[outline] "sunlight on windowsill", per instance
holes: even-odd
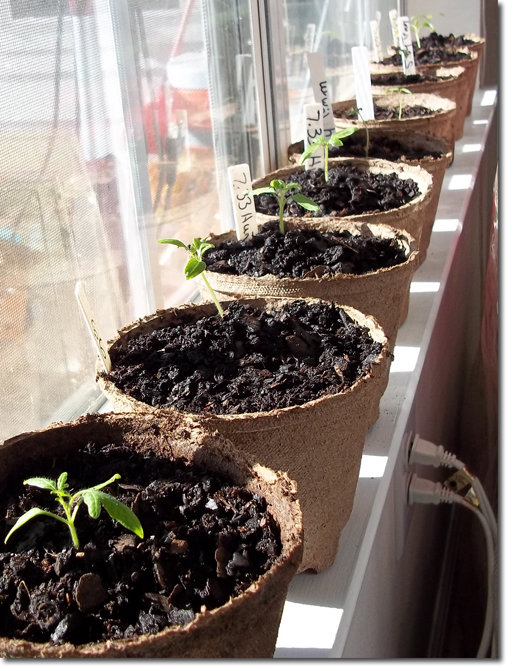
[[[463,190],[471,188],[472,178],[472,174],[458,174],[452,176],[448,188],[450,190]]]
[[[311,605],[286,601],[284,609],[276,646],[278,648],[299,648],[332,649],[343,613],[343,609]]]
[[[412,281],[410,285],[410,293],[435,293],[439,291],[440,286],[440,282],[422,282]]]
[[[394,349],[394,359],[391,364],[390,373],[409,372],[413,372],[416,366],[421,347],[401,346],[396,346]]]
[[[433,233],[440,232],[453,232],[458,229],[459,221],[458,219],[436,219],[433,226],[432,231]]]
[[[387,456],[366,455],[364,454],[362,457],[359,475],[359,478],[379,478],[383,477],[388,458]]]

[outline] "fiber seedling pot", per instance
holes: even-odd
[[[406,318],[409,304],[409,290],[412,277],[419,264],[417,244],[409,234],[386,225],[360,223],[348,224],[343,220],[332,219],[328,222],[317,223],[313,220],[299,223],[289,220],[287,230],[312,229],[325,232],[347,231],[355,235],[398,240],[406,255],[406,261],[397,265],[362,274],[339,273],[318,277],[314,276],[302,278],[283,278],[270,274],[258,277],[209,271],[208,253],[205,258],[207,265],[206,276],[217,296],[223,300],[246,297],[285,298],[313,298],[350,306],[367,315],[372,315],[385,333],[393,351],[398,329]],[[231,231],[220,235],[211,234],[207,241],[216,246],[224,242],[236,240],[236,233]],[[200,278],[197,284],[205,301],[211,298]]]
[[[331,158],[328,163],[330,168],[339,165],[347,165],[355,167],[358,171],[368,171],[374,174],[395,174],[402,180],[411,179],[416,182],[420,194],[408,203],[399,207],[384,211],[374,211],[361,214],[336,218],[342,220],[348,224],[360,222],[385,224],[405,231],[411,235],[415,240],[419,241],[425,226],[432,225],[430,218],[432,214],[430,207],[433,194],[433,180],[430,174],[419,166],[411,166],[404,164],[375,159],[344,158],[335,160]],[[254,189],[266,186],[274,179],[293,180],[295,175],[304,171],[304,166],[293,166],[274,171],[253,182]],[[305,216],[301,217],[285,217],[285,229],[292,222],[317,222],[333,220],[334,217]],[[271,216],[259,213],[257,208],[257,218],[260,223],[276,219],[276,216]]]
[[[402,94],[402,101],[403,107],[410,105],[419,105],[430,109],[431,113],[425,116],[398,119],[372,120],[366,122],[368,130],[395,131],[410,131],[422,133],[445,139],[449,144],[452,152],[455,143],[454,128],[455,118],[457,113],[456,104],[452,101],[434,94],[426,93]],[[346,119],[337,117],[337,112],[349,112],[356,107],[356,103],[354,99],[332,103],[336,129],[340,129],[354,126],[364,129],[366,125],[359,119]],[[398,110],[398,97],[395,93],[386,95],[373,97],[375,104],[391,110]]]
[[[467,114],[468,97],[467,70],[461,66],[451,68],[439,68],[432,72],[420,72],[420,76],[436,77],[436,81],[429,80],[411,83],[402,73],[375,74],[371,76],[372,90],[373,95],[378,96],[387,95],[387,89],[400,86],[408,89],[413,94],[425,93],[434,94],[452,101],[456,104],[457,111],[453,123],[454,139],[458,140],[463,136],[465,119]],[[397,78],[391,83],[386,83],[391,76]],[[403,99],[408,103],[409,95],[407,94]]]
[[[369,130],[370,145],[369,158],[381,158],[388,153],[383,150],[391,143],[397,143],[397,158],[390,157],[386,160],[394,161],[420,167],[428,172],[432,177],[432,197],[429,205],[430,211],[425,217],[426,225],[422,232],[419,247],[419,265],[425,260],[431,237],[432,226],[435,219],[444,178],[447,167],[453,162],[453,152],[446,140],[422,133],[398,131],[387,132],[376,130]],[[345,139],[343,146],[330,149],[330,156],[334,161],[343,158],[365,156],[366,133],[362,130]],[[300,141],[289,146],[288,151],[289,162],[293,165],[299,165],[301,155],[304,150],[304,142]],[[423,157],[413,158],[410,152],[426,153]]]
[[[178,413],[185,419],[197,421],[209,432],[215,430],[232,441],[237,449],[254,456],[258,462],[270,468],[284,471],[297,482],[299,503],[303,514],[304,536],[304,552],[300,570],[312,569],[318,572],[328,568],[333,562],[336,555],[340,533],[351,514],[365,438],[371,417],[383,388],[383,378],[388,377],[391,356],[385,334],[373,319],[347,306],[346,313],[360,325],[368,328],[373,341],[382,344],[381,352],[369,366],[368,371],[350,387],[338,393],[328,394],[303,404],[261,412],[250,412],[238,414]],[[141,334],[152,334],[158,329],[196,322],[199,318],[216,315],[214,303],[209,303],[160,311],[122,329],[117,338],[109,344],[109,351],[114,362],[118,351],[124,349],[129,342]],[[116,412],[147,412],[151,407],[122,392],[110,381],[100,374],[97,379]],[[286,300],[246,299],[242,304],[265,310],[279,309],[291,302]],[[160,415],[169,411],[164,407],[154,411]],[[317,304],[316,300],[307,300],[308,303]],[[224,309],[228,308],[228,303],[222,303]],[[97,370],[101,373],[100,363]]]
[[[440,60],[435,63],[425,64],[416,64],[417,73],[435,73],[440,68],[446,68],[463,67],[466,72],[462,76],[465,82],[465,87],[463,91],[466,113],[466,117],[472,112],[472,104],[476,83],[479,64],[479,46],[475,49],[471,49],[464,47],[459,47],[453,51],[465,54],[471,57],[456,61]],[[395,71],[403,71],[401,65],[387,65],[380,63],[378,64],[371,64],[371,74]]]
[[[99,447],[110,444],[126,446],[132,454],[147,455],[150,451],[166,461],[182,457],[185,462],[213,474],[218,474],[234,485],[243,487],[252,493],[265,498],[270,514],[279,527],[282,547],[277,561],[244,591],[217,608],[199,611],[188,624],[167,626],[159,632],[78,645],[67,642],[57,644],[27,641],[20,638],[0,638],[0,657],[58,658],[92,658],[101,657],[136,658],[222,658],[237,657],[252,658],[273,656],[283,607],[288,586],[300,562],[302,547],[302,524],[295,484],[284,473],[276,473],[251,461],[234,449],[232,443],[217,435],[209,434],[193,423],[181,421],[174,413],[160,416],[119,414],[90,415],[68,424],[55,424],[43,430],[17,436],[0,445],[0,483],[4,491],[30,469],[30,475],[45,475],[39,469],[39,464],[51,465],[53,458],[65,471],[67,456],[91,442]],[[76,592],[70,588],[68,603],[75,604]],[[26,576],[27,593],[37,591]],[[162,589],[159,594],[153,594],[154,599],[164,598]],[[24,557],[21,551],[16,555],[18,562]],[[9,562],[8,553],[2,556]]]

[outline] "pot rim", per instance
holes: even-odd
[[[306,413],[329,400],[345,397],[374,376],[372,371],[393,356],[389,348],[389,340],[381,327],[371,315],[365,315],[360,311],[352,307],[332,302],[338,307],[344,309],[351,318],[355,318],[359,324],[369,329],[372,338],[383,346],[367,374],[361,376],[349,387],[335,394],[327,394],[300,405],[294,405],[267,411],[259,411],[236,414],[193,413],[164,407],[154,408],[122,392],[109,380],[105,376],[103,366],[99,357],[96,364],[96,380],[108,398],[117,396],[129,399],[130,405],[140,411],[157,413],[177,412],[191,420],[201,423],[213,420],[217,423],[232,422],[242,422],[269,417],[280,418],[292,415],[295,422],[299,419],[293,415]],[[186,310],[206,310],[202,316],[216,315],[217,308],[213,302],[205,301],[193,305],[186,304],[173,308],[158,310],[154,313],[125,326],[118,331],[118,336],[107,342],[108,351],[119,342],[123,337],[159,320],[168,315],[175,315]],[[297,297],[292,299],[267,297],[255,298],[240,298],[240,302],[267,309],[268,303],[278,307],[297,300],[303,300],[310,303],[327,302],[321,299],[301,298]],[[237,298],[219,302],[224,309]]]
[[[299,506],[296,483],[286,473],[273,470],[261,464],[252,462],[251,458],[243,452],[236,449],[232,442],[217,433],[206,430],[198,423],[182,418],[176,410],[174,416],[169,413],[157,418],[153,412],[139,413],[109,413],[84,415],[69,423],[55,422],[44,428],[20,434],[0,443],[0,462],[6,450],[15,449],[29,438],[36,438],[61,431],[71,431],[80,434],[81,427],[92,425],[100,430],[106,424],[121,424],[120,432],[124,435],[145,421],[150,430],[159,420],[164,424],[174,424],[174,431],[182,429],[188,432],[190,438],[182,437],[174,439],[175,445],[190,443],[192,455],[204,449],[210,450],[217,465],[211,470],[229,478],[228,471],[234,464],[240,478],[245,480],[241,486],[250,488],[257,483],[263,483],[265,490],[276,492],[276,497],[286,503],[286,517],[277,520],[275,506],[271,503],[272,514],[282,533],[287,532],[282,540],[282,551],[271,567],[239,595],[233,596],[225,603],[216,608],[195,614],[195,618],[185,626],[169,625],[155,634],[142,634],[125,639],[116,639],[75,645],[67,642],[49,647],[49,643],[37,643],[19,638],[0,637],[0,651],[7,646],[13,652],[17,648],[39,652],[50,651],[55,654],[39,656],[44,657],[51,656],[96,657],[97,653],[107,650],[130,650],[165,639],[171,634],[182,636],[208,626],[209,620],[248,600],[252,594],[260,592],[263,586],[274,579],[280,569],[291,564],[300,565],[303,543],[302,513]],[[283,530],[284,519],[290,528]],[[208,445],[215,440],[215,449]],[[67,655],[75,651],[82,654]],[[192,463],[191,459],[185,456],[186,461]]]

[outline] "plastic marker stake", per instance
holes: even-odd
[[[374,107],[371,89],[371,76],[370,74],[368,48],[364,46],[358,46],[351,49],[352,57],[356,99],[356,105],[360,110],[359,114],[365,121],[370,120],[374,120]]]
[[[374,61],[378,63],[383,60],[383,56],[380,36],[379,27],[378,21],[370,21],[371,32],[372,36],[374,55]]]
[[[312,52],[307,55],[311,81],[315,102],[322,104],[323,116],[323,124],[324,134],[326,138],[330,138],[335,132],[335,125],[331,103],[329,99],[327,81],[322,55],[318,52]]]
[[[393,40],[393,44],[396,49],[399,45],[398,30],[398,13],[396,9],[394,9],[389,11],[389,16],[392,30]]]
[[[93,317],[91,309],[83,288],[81,282],[77,282],[75,288],[75,295],[94,341],[95,346],[101,359],[103,365],[106,372],[110,374],[111,368],[111,361],[104,340],[102,339],[95,321]]]
[[[402,16],[398,18],[399,30],[399,41],[401,50],[401,54],[403,66],[403,73],[406,75],[416,75],[416,69],[413,49],[411,37],[409,18],[406,16]]]
[[[305,151],[318,137],[323,135],[323,118],[322,113],[323,111],[321,103],[304,104],[304,143]],[[324,151],[322,146],[319,146],[312,155],[305,160],[304,164],[306,171],[323,165]]]
[[[244,241],[253,236],[258,230],[254,197],[244,192],[252,189],[252,184],[249,164],[239,164],[228,168],[228,175],[231,187],[232,202],[234,214],[237,236],[238,240]]]

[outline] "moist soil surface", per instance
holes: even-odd
[[[477,43],[473,40],[467,38],[463,35],[455,37],[452,33],[446,36],[444,36],[435,32],[432,32],[427,36],[420,38],[421,48],[434,48],[457,49],[462,47],[466,48]]]
[[[423,117],[432,115],[436,112],[433,109],[418,105],[408,105],[403,99],[403,104],[400,118],[405,119],[417,117]],[[375,103],[374,106],[374,114],[375,120],[382,120],[399,119],[399,108],[393,108],[383,107]],[[349,119],[357,119],[357,112],[352,110],[348,111],[338,110],[334,112],[334,116],[338,118]]]
[[[406,87],[410,85],[422,83],[444,82],[452,78],[438,77],[432,74],[422,74],[418,73],[414,75],[406,75],[401,72],[394,72],[385,74],[371,75],[371,84],[375,86]]]
[[[420,50],[415,43],[413,43],[414,59],[417,66],[438,64],[445,63],[456,63],[471,60],[471,55],[458,50],[461,46],[449,47],[444,45],[422,46],[422,39]],[[387,65],[402,66],[402,58],[400,53],[396,52],[394,55],[384,58],[380,63]]]
[[[106,481],[117,472],[122,478],[103,490],[132,508],[141,521],[145,536],[142,541],[108,516],[103,509],[97,521],[88,516],[85,504],[79,508],[76,523],[81,549],[74,549],[67,526],[47,517],[38,516],[16,531],[5,545],[0,543],[0,636],[56,645],[65,642],[81,644],[155,633],[170,625],[186,625],[201,611],[216,608],[243,591],[272,565],[281,552],[280,532],[267,511],[265,500],[214,475],[193,468],[180,459],[167,461],[150,453],[144,457],[124,446],[89,444],[59,460],[41,459],[35,464],[22,464],[19,471],[19,485],[4,493],[0,502],[2,539],[21,514],[34,507],[62,514],[51,492],[22,484],[24,479],[37,475],[56,479],[66,470],[71,492]]]
[[[252,277],[261,277],[268,274],[281,278],[300,278],[330,276],[339,273],[360,275],[400,264],[407,260],[407,254],[403,242],[396,238],[386,238],[373,236],[370,232],[366,235],[353,234],[348,231],[340,231],[327,232],[304,228],[289,230],[283,235],[279,230],[279,221],[272,221],[264,224],[256,235],[246,241],[226,241],[209,250],[203,257],[209,271],[232,275],[248,275]]]
[[[385,134],[381,135],[377,135],[373,133],[370,137],[368,155],[369,158],[374,158],[400,162],[409,161],[416,161],[430,157],[434,159],[439,159],[443,156],[441,152],[433,151],[427,149],[419,145],[415,146],[414,144],[407,146],[397,140],[392,138]],[[366,158],[366,146],[367,142],[365,132],[360,131],[343,139],[343,146],[329,147],[329,158],[341,158],[345,157]],[[304,151],[304,142],[301,147],[300,152]]]
[[[301,171],[282,179],[286,183],[295,183],[301,186],[301,193],[314,201],[320,207],[320,214],[306,211],[293,201],[286,204],[284,212],[285,217],[297,217],[324,216],[341,217],[388,210],[401,207],[420,195],[420,191],[415,181],[411,179],[401,179],[396,173],[386,174],[376,174],[350,166],[334,166],[329,169],[326,183],[323,169],[316,169]],[[255,197],[255,207],[258,212],[272,216],[278,216],[279,210],[277,199],[272,194],[262,194]]]
[[[234,301],[228,304],[221,319],[218,315],[203,317],[192,323],[162,328],[129,340],[123,350],[111,349],[112,370],[108,378],[122,391],[138,400],[155,407],[171,406],[179,410],[199,414],[207,412],[219,415],[267,411],[303,404],[326,395],[343,391],[368,372],[381,351],[383,345],[373,340],[368,329],[355,323],[343,309],[327,303],[296,300],[279,309],[266,311]]]

